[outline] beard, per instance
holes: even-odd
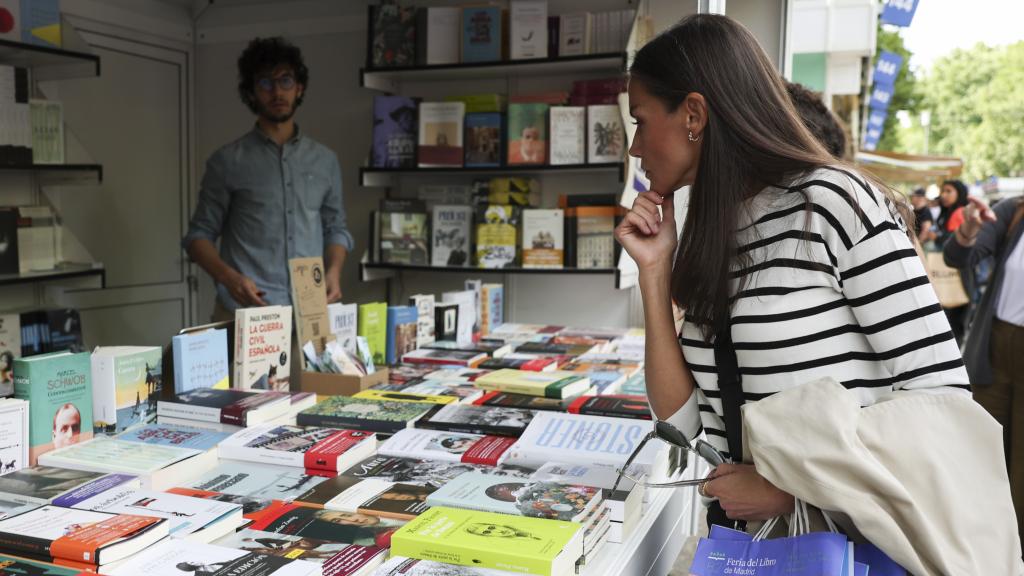
[[[288,121],[293,117],[296,108],[294,103],[290,104],[285,112],[275,112],[275,110],[269,106],[264,105],[262,102],[257,102],[258,116],[275,123],[282,123]],[[273,101],[270,105],[274,105]]]

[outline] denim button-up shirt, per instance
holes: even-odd
[[[241,138],[221,148],[208,159],[196,209],[181,245],[185,248],[194,240],[203,238],[215,243],[220,238],[220,257],[229,265],[255,282],[269,304],[286,305],[292,303],[289,283],[288,260],[292,258],[322,256],[327,245],[341,245],[351,252],[354,241],[347,228],[343,202],[340,168],[336,155],[328,148],[298,133],[281,148],[257,127]],[[218,300],[230,311],[239,307],[225,287],[217,284]]]

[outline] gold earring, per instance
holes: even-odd
[[[701,136],[699,135],[695,137],[692,131],[688,131],[688,140],[691,142],[697,142],[700,140]]]

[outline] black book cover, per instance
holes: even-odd
[[[534,410],[493,406],[483,406],[456,404],[435,406],[414,424],[418,428],[477,434],[519,437],[533,418]]]

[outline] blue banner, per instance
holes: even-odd
[[[882,127],[871,127],[869,126],[865,134],[863,145],[863,150],[875,150],[879,142],[882,135]]]
[[[918,0],[888,0],[883,10],[881,21],[884,24],[889,24],[902,27],[907,27],[911,25],[918,4]]]
[[[874,85],[893,85],[902,66],[903,62],[903,56],[892,52],[883,51],[879,56],[874,69],[873,78]]]
[[[869,114],[867,125],[874,128],[882,129],[884,125],[887,115],[886,111],[872,109]]]
[[[883,111],[887,110],[894,93],[894,87],[890,85],[876,85],[872,87],[871,96],[869,102],[869,107],[873,109]]]

